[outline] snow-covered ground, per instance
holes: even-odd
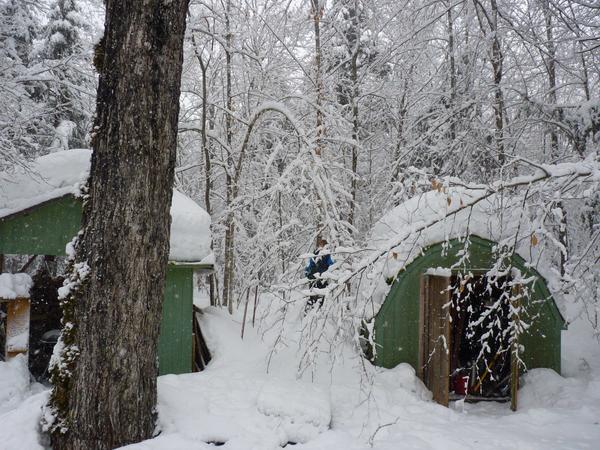
[[[335,350],[335,361],[323,351],[316,369],[298,377],[297,345],[293,336],[300,336],[295,329],[307,323],[301,314],[301,305],[297,305],[288,315],[284,340],[275,329],[246,327],[244,339],[240,340],[241,314],[231,317],[223,310],[207,307],[201,319],[203,332],[214,357],[205,372],[178,376],[168,375],[159,378],[159,410],[161,433],[154,439],[128,446],[128,450],[181,449],[209,449],[222,442],[222,449],[255,450],[277,449],[290,443],[287,448],[341,450],[368,449],[544,449],[598,449],[600,444],[600,346],[591,339],[583,322],[573,326],[564,336],[565,345],[564,378],[549,370],[533,370],[525,376],[520,395],[520,410],[513,414],[506,404],[455,404],[448,409],[431,402],[429,393],[415,376],[411,366],[401,365],[390,371],[363,365],[350,348]],[[8,363],[0,362],[0,449],[43,449],[37,434],[41,406],[47,398],[47,392],[39,384],[29,385],[21,359]],[[271,355],[275,342],[278,352]]]

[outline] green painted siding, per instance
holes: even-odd
[[[71,196],[67,196],[39,205],[33,209],[0,220],[0,254],[51,255],[64,255],[66,245],[80,230],[82,212],[81,201]]]
[[[550,294],[543,282],[539,278],[534,285],[535,292],[522,319],[530,328],[520,338],[520,343],[526,348],[522,358],[528,369],[539,368],[551,368],[560,373],[561,363],[561,331],[564,327],[563,319],[554,311],[555,307]]]
[[[375,332],[376,356],[375,363],[380,366],[391,368],[402,362],[410,363],[414,368],[418,366],[420,277],[427,269],[434,267],[450,267],[458,260],[457,251],[462,250],[463,245],[454,239],[445,250],[441,243],[434,245],[425,250],[424,254],[410,264],[398,274],[385,301],[375,319]],[[522,318],[525,322],[534,324],[521,339],[521,343],[526,347],[522,357],[528,368],[549,367],[560,373],[560,332],[564,325],[559,313],[541,276],[536,272],[526,267],[523,259],[515,255],[512,264],[524,274],[533,275],[538,278],[534,286],[534,292],[529,305],[525,305],[530,314],[535,316],[535,320],[528,316]],[[469,270],[474,271],[486,270],[492,266],[494,243],[476,236],[471,236]]]
[[[192,334],[193,302],[193,271],[189,268],[178,268],[170,266],[167,272],[166,286],[164,295],[163,312],[159,342],[159,368],[160,374],[178,374],[191,372],[192,360]]]
[[[30,210],[13,215],[0,220],[0,254],[47,255],[65,255],[66,244],[80,231],[82,211],[81,201],[72,196],[66,196],[36,206]],[[192,345],[192,313],[193,265],[182,265],[170,264],[167,271],[159,345],[159,374],[175,374],[191,372]]]

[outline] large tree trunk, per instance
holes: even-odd
[[[150,438],[155,430],[156,406],[157,348],[169,247],[171,198],[174,172],[183,41],[188,0],[148,0],[144,2],[127,2],[108,0],[106,4],[105,35],[97,49],[96,65],[100,73],[89,194],[84,203],[83,232],[77,244],[71,275],[71,291],[63,302],[64,322],[60,363],[53,366],[53,386],[49,405],[55,420],[49,426],[54,449],[110,449]]]

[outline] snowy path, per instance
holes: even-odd
[[[270,346],[250,327],[243,342],[239,338],[240,324],[221,311],[212,309],[203,316],[203,331],[215,356],[206,372],[177,376],[170,375],[159,378],[159,410],[162,433],[154,439],[127,447],[131,450],[187,450],[216,448],[211,442],[226,443],[219,448],[226,450],[264,450],[277,449],[289,442],[300,442],[287,448],[301,449],[353,450],[374,448],[379,450],[420,449],[512,449],[546,450],[551,449],[598,449],[600,440],[600,378],[597,366],[575,378],[563,378],[550,371],[538,370],[530,373],[520,394],[521,408],[517,413],[511,413],[506,404],[455,405],[449,410],[427,400],[428,395],[409,366],[402,365],[393,370],[372,369],[373,383],[370,388],[360,384],[360,372],[350,351],[341,353],[333,369],[324,364],[315,374],[315,382],[296,379],[295,351],[291,348],[278,353],[271,362],[269,374],[266,370]],[[36,432],[41,406],[48,394],[37,385],[31,390],[22,381],[22,370],[15,364],[0,363],[0,450],[41,449]],[[370,401],[364,402],[366,392],[370,394]]]

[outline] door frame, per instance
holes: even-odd
[[[440,367],[436,368],[432,371],[430,367],[426,367],[426,361],[431,361],[432,354],[431,347],[432,339],[430,335],[432,330],[430,321],[432,313],[439,312],[440,305],[449,304],[452,297],[450,288],[452,276],[441,276],[423,272],[420,277],[419,310],[418,364],[417,375],[426,386],[433,393],[433,400],[442,405],[447,407],[449,403],[450,378],[450,334],[451,326],[449,309],[445,307],[444,322],[442,325],[442,317],[438,315],[438,330],[442,332],[445,338],[445,357],[441,359]],[[510,408],[516,412],[518,401],[518,392],[520,372],[519,363],[519,333],[511,346]],[[515,312],[520,310],[522,295],[522,286],[518,285],[512,287],[511,306]],[[520,318],[517,313],[513,313],[511,319],[516,322],[518,328]],[[437,311],[431,311],[432,301],[437,303]],[[485,274],[485,270],[470,270],[476,274]],[[443,290],[435,292],[443,286],[446,286]]]
[[[423,273],[420,280],[419,311],[419,355],[417,372],[419,377],[433,393],[433,400],[444,406],[449,406],[449,381],[450,355],[449,351],[450,339],[450,309],[443,307],[451,301],[451,294],[450,289],[451,277]],[[434,338],[433,333],[442,332]]]

